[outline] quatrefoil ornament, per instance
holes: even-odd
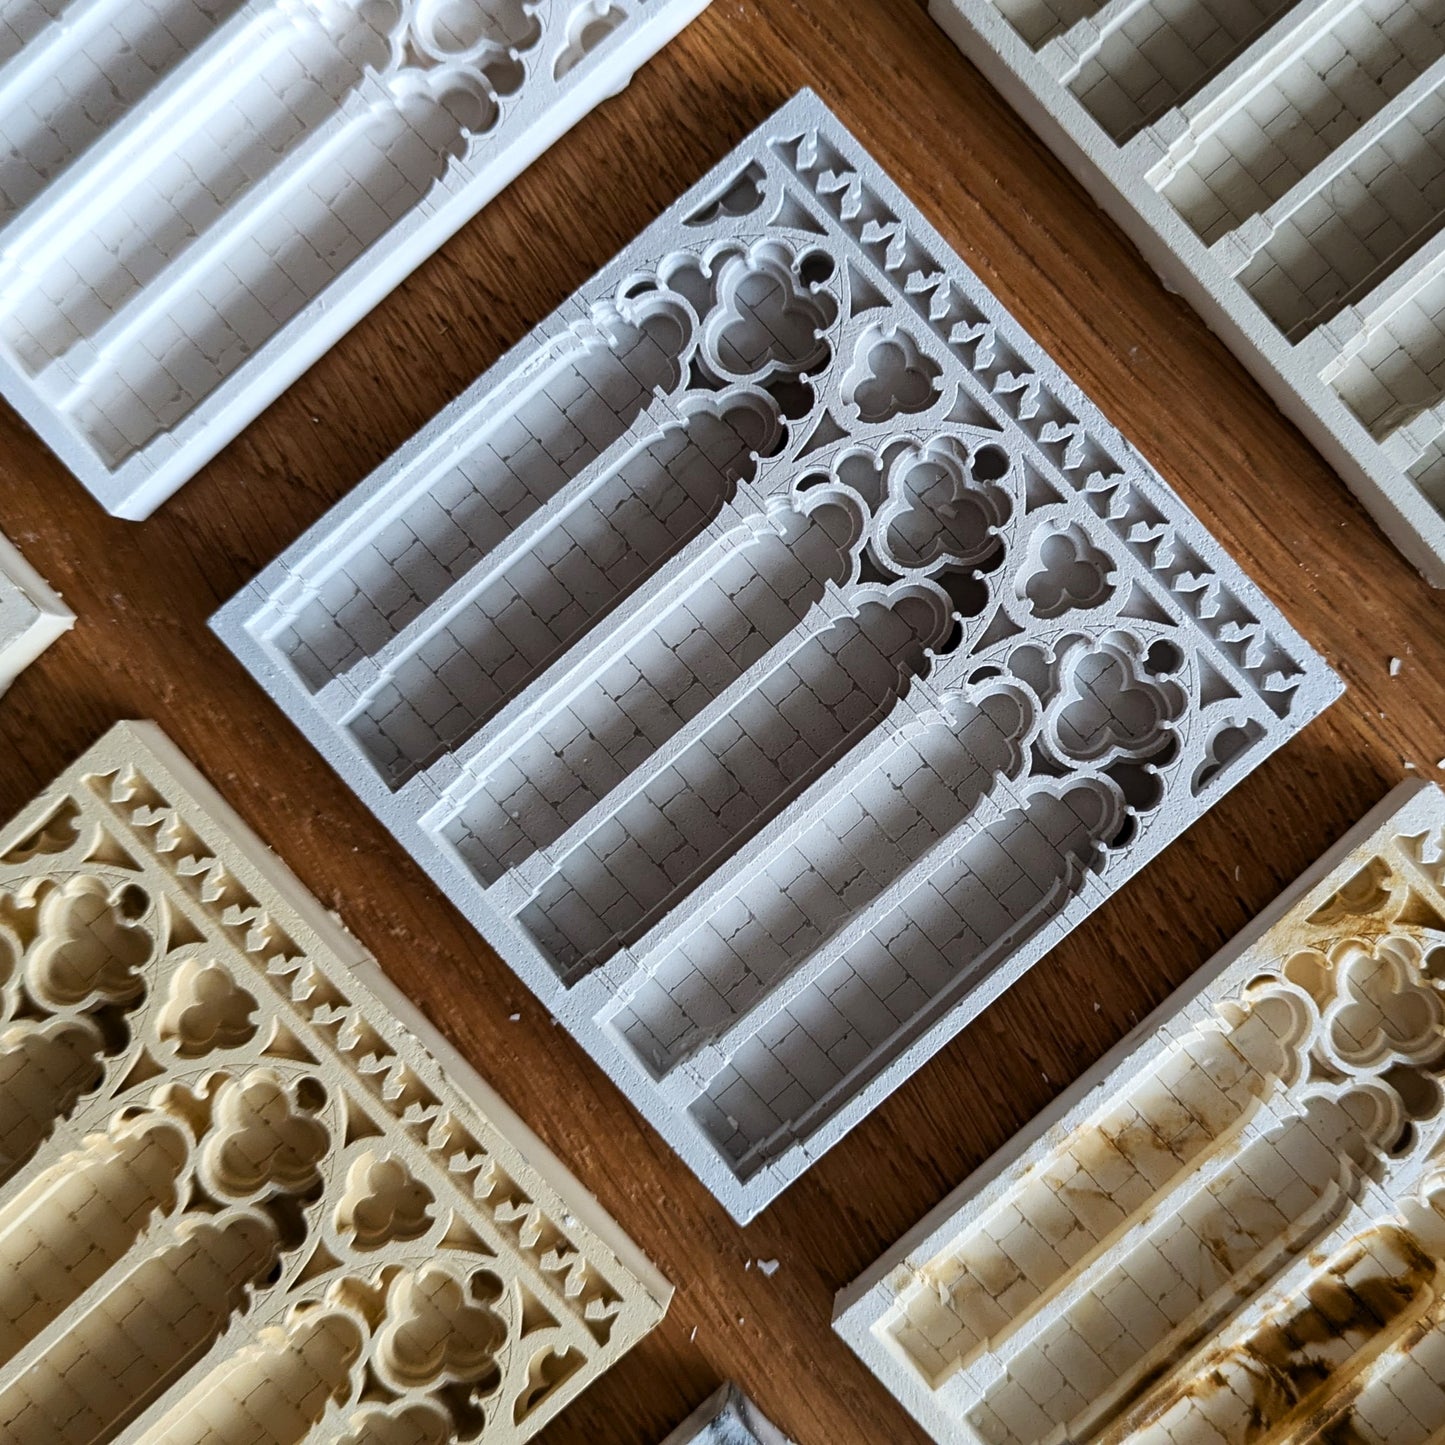
[[[924,444],[909,444],[897,453],[888,469],[884,501],[877,514],[875,547],[880,561],[901,574],[980,566],[998,553],[1004,544],[997,533],[1013,509],[1009,491],[997,483],[1008,463],[1000,448],[991,443],[971,449],[960,437],[944,435]]]
[[[716,301],[703,323],[702,348],[709,367],[722,381],[764,386],[776,375],[801,375],[821,366],[832,354],[828,331],[837,313],[836,300],[824,289],[802,281],[793,249],[779,242],[761,241],[742,254],[728,255],[717,270]]]
[[[1075,633],[1054,646],[1051,697],[1040,738],[1051,755],[1067,766],[1085,762],[1101,769],[1112,763],[1150,759],[1165,747],[1187,705],[1186,693],[1174,678],[1151,676],[1144,665],[1146,652],[1134,638],[1118,631],[1100,639]]]
[[[1320,1045],[1341,1068],[1357,1074],[1376,1071],[1394,1061],[1417,1065],[1445,1054],[1445,1004],[1437,987],[1421,975],[1421,950],[1416,939],[1385,938],[1371,944],[1349,939],[1331,952],[1330,960],[1334,973],[1335,1000],[1324,1010]]]
[[[361,8],[376,26],[390,34],[394,65],[484,70],[506,60],[515,61],[537,46],[544,33],[537,0],[392,0],[363,0]]]

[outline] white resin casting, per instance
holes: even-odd
[[[1440,1150],[1445,1111],[1445,794],[1411,783],[1399,789],[1260,918],[841,1296],[835,1327],[934,1438],[949,1445],[1007,1445],[1126,1440],[1139,1445],[1306,1445],[1430,1445],[1445,1436],[1445,1181]]]
[[[708,0],[180,0],[27,0],[0,13],[0,391],[112,514],[142,519],[175,491],[416,266],[702,10]]]
[[[74,625],[75,617],[35,569],[4,536],[0,534],[0,694],[4,693],[20,673],[57,639]]]
[[[521,1445],[663,1318],[671,1289],[566,1170],[386,979],[377,966],[152,725],[120,724],[0,833],[0,1439],[11,1445],[450,1445]]]
[[[1134,241],[1165,282],[1184,295],[1341,475],[1395,543],[1435,586],[1445,585],[1445,57],[1445,12],[1423,0],[933,0],[930,12]]]
[[[794,101],[217,615],[215,627],[276,700],[739,1219],[750,1218],[1210,803],[1335,697],[1340,685],[1096,409],[1019,328],[815,98]]]

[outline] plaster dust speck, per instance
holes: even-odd
[[[29,0],[0,12],[0,391],[112,514],[147,517],[421,262],[698,14],[708,0],[99,0]]]
[[[792,1445],[734,1385],[723,1387],[663,1441],[661,1445]]]
[[[999,1445],[1128,1440],[1143,1445],[1248,1445],[1252,1442],[1346,1441],[1358,1445],[1427,1445],[1445,1433],[1445,1226],[1440,1149],[1445,1102],[1445,798],[1434,785],[1403,784],[1263,915],[839,1297],[835,1328],[937,1441]]]
[[[522,1443],[661,1320],[672,1291],[590,1197],[151,724],[119,724],[0,833],[0,1439],[32,1445],[321,1445]]]
[[[814,96],[797,98],[218,614],[213,625],[267,690],[740,1221],[749,1219],[1221,793],[1337,696],[1339,683],[1114,429],[1011,319]]]
[[[75,617],[53,590],[8,539],[0,534],[0,696],[7,690],[19,674],[56,640],[74,625]]]
[[[1133,240],[1167,285],[1183,294],[1341,475],[1396,545],[1435,586],[1445,585],[1445,81],[1445,7],[1432,0],[931,0],[931,14]]]

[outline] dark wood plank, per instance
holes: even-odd
[[[1437,597],[1389,547],[1353,499],[1190,310],[1161,287],[1126,241],[930,22],[916,0],[716,0],[704,17],[402,286],[161,512],[142,526],[109,520],[13,416],[0,416],[0,523],[81,614],[80,627],[30,670],[0,707],[0,811],[8,815],[119,717],[152,717],[162,725],[611,1210],[679,1287],[668,1323],[544,1434],[545,1445],[633,1445],[658,1438],[721,1379],[736,1378],[801,1445],[873,1445],[924,1438],[830,1331],[831,1296],[1267,902],[1413,765],[1432,776],[1441,757],[1445,637]],[[323,764],[205,628],[210,612],[543,316],[798,87],[819,92],[1031,332],[1068,368],[1351,685],[1346,699],[1240,787],[745,1231],[737,1228]],[[776,1256],[783,1266],[770,1280],[746,1262]]]

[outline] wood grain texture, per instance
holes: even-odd
[[[434,257],[147,524],[112,522],[12,415],[0,414],[0,524],[77,610],[81,621],[0,702],[0,814],[8,816],[119,718],[155,718],[570,1166],[679,1287],[668,1322],[542,1436],[545,1445],[635,1445],[660,1438],[723,1379],[733,1378],[801,1445],[903,1445],[924,1439],[830,1330],[832,1296],[1314,859],[1413,765],[1430,777],[1445,754],[1445,635],[1438,598],[1378,534],[1360,507],[1184,303],[1167,294],[1115,228],[928,20],[918,0],[716,0],[702,18]],[[1032,334],[1066,367],[1350,685],[1348,697],[1251,776],[749,1227],[739,1229],[317,757],[206,629],[210,613],[802,85],[812,85]],[[747,1262],[774,1257],[782,1267],[769,1279]]]

